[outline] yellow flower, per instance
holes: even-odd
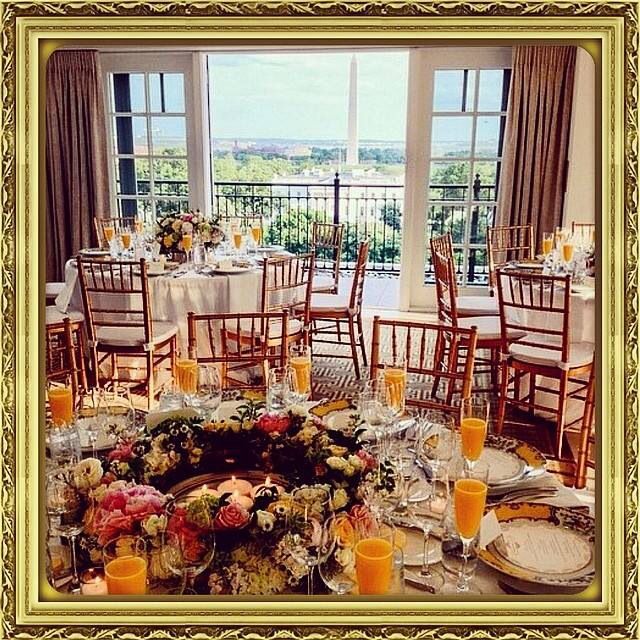
[[[165,235],[163,239],[163,243],[166,248],[170,248],[173,244],[173,240],[171,235]]]
[[[265,395],[263,392],[253,391],[249,390],[244,392],[244,397],[248,400],[253,402],[264,401],[265,399]]]

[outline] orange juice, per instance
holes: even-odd
[[[311,389],[310,381],[311,361],[308,356],[295,356],[290,359],[290,365],[294,372],[295,392],[300,394],[309,393]]]
[[[234,231],[233,234],[233,240],[235,248],[238,250],[240,249],[242,242],[242,233],[240,232]]]
[[[189,394],[193,394],[197,391],[198,373],[198,365],[196,361],[191,359],[181,359],[176,362],[176,378],[179,390],[184,393]]]
[[[134,223],[135,232],[138,234],[139,234],[142,232],[143,228],[143,224],[141,220],[136,220]]]
[[[487,491],[487,486],[485,483],[473,478],[461,478],[456,481],[454,491],[455,517],[457,530],[461,537],[468,539],[473,539],[477,533],[479,529],[485,506]]]
[[[191,234],[184,233],[182,237],[182,243],[184,251],[190,251],[192,247],[193,242],[193,238]]]
[[[255,226],[250,229],[252,230],[251,231],[252,237],[256,245],[260,245],[262,241],[262,228],[259,226]]]
[[[574,248],[573,244],[568,243],[564,243],[562,246],[562,252],[563,258],[565,262],[569,262],[573,259]]]
[[[356,573],[360,595],[381,595],[387,592],[391,583],[393,546],[389,541],[381,538],[368,538],[358,542],[355,547]]]
[[[550,238],[544,238],[542,242],[542,251],[544,255],[546,255],[550,254],[553,248],[553,238],[549,237]]]
[[[115,230],[113,226],[105,226],[103,229],[104,236],[107,243],[109,243],[113,240],[115,232]]]
[[[468,460],[478,460],[482,453],[486,436],[487,428],[486,420],[479,418],[468,417],[461,420],[460,428],[462,445],[462,454]]]
[[[50,389],[48,392],[48,398],[53,424],[70,424],[73,420],[73,397],[71,387],[65,386]]]
[[[129,248],[131,244],[131,234],[128,232],[123,232],[120,237],[121,237],[122,244],[124,249],[129,249]]]
[[[118,557],[108,562],[105,567],[105,573],[109,595],[146,595],[147,565],[146,561],[143,557],[137,556],[124,556]]]
[[[406,377],[406,372],[403,368],[386,367],[384,370],[384,382],[386,387],[388,403],[391,408],[400,409],[404,408]]]

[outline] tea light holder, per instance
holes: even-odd
[[[247,496],[241,494],[236,490],[229,496],[228,501],[230,503],[235,503],[241,506],[248,511],[250,510],[254,503],[252,499]]]
[[[251,494],[254,499],[259,496],[268,493],[275,491],[278,495],[284,492],[283,487],[272,482],[270,476],[266,476],[264,483],[253,487]]]
[[[107,584],[103,570],[98,568],[89,568],[80,575],[80,591],[82,595],[97,596],[108,595],[108,591]]]
[[[217,490],[220,494],[229,493],[233,494],[236,490],[241,496],[250,496],[253,486],[251,483],[243,479],[237,479],[233,474],[231,478],[232,479],[224,481],[218,485]]]

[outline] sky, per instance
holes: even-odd
[[[352,53],[288,53],[284,54],[219,54],[209,56],[210,84],[212,92],[212,133],[214,138],[282,138],[302,140],[346,140],[349,72]],[[408,52],[358,52],[358,116],[359,138],[392,141],[405,140]]]

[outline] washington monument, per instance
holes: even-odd
[[[350,69],[348,105],[348,136],[346,160],[346,165],[359,165],[358,143],[357,102],[358,97],[357,76],[357,59],[355,54],[351,58]]]

